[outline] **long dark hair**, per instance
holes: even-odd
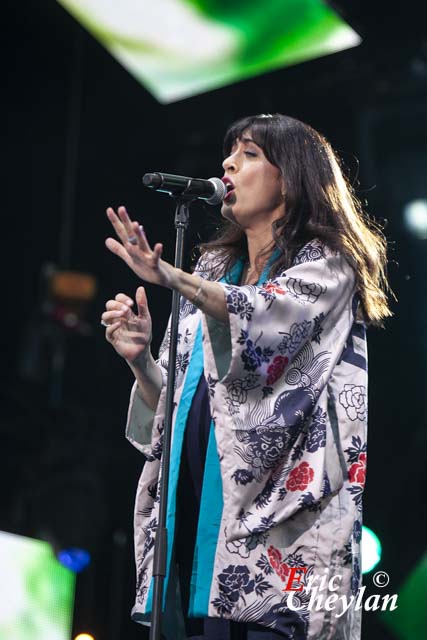
[[[284,214],[272,224],[273,243],[262,250],[257,259],[262,264],[276,245],[281,253],[271,266],[270,277],[290,267],[299,249],[309,241],[316,238],[335,251],[341,252],[355,271],[364,318],[369,323],[381,325],[382,320],[391,315],[387,298],[388,286],[386,274],[386,241],[380,227],[364,213],[361,204],[340,168],[340,163],[328,141],[310,126],[294,118],[280,114],[245,117],[232,124],[226,133],[224,141],[224,156],[228,156],[235,141],[240,139],[244,132],[250,132],[252,138],[262,149],[269,162],[279,168],[283,176],[285,185]],[[228,272],[237,258],[247,255],[246,235],[242,229],[228,220],[224,220],[215,239],[200,245],[201,252],[215,251],[224,273]]]

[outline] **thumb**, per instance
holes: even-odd
[[[143,317],[149,315],[148,308],[148,304],[146,295],[144,287],[140,286],[136,292],[136,299],[138,310],[138,316]]]

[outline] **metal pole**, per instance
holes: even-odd
[[[163,438],[163,447],[161,469],[159,515],[154,554],[153,576],[154,580],[153,607],[149,640],[160,640],[161,634],[161,620],[164,584],[166,573],[168,535],[166,523],[169,475],[174,390],[175,386],[175,378],[180,294],[175,290],[173,291],[170,335],[169,356],[166,401],[165,422]],[[189,222],[189,201],[178,199],[175,214],[176,241],[175,258],[175,267],[182,269],[185,232]]]

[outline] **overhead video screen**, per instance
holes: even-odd
[[[58,0],[79,22],[101,42],[118,61],[162,103],[173,102],[279,68],[336,52],[359,44],[361,40],[357,33],[347,24],[323,0]]]
[[[71,634],[75,584],[75,574],[61,565],[56,558],[50,545],[45,542],[0,531],[0,640],[70,640]]]

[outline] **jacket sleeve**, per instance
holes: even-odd
[[[153,436],[153,425],[155,421],[157,411],[147,405],[138,391],[136,380],[132,387],[130,397],[126,424],[125,435],[129,442],[148,458],[155,455],[156,447],[162,431],[162,426],[159,424]],[[156,362],[160,369],[162,376],[162,387],[157,408],[162,404],[162,397],[166,389],[167,378],[168,355],[170,331],[170,320],[161,344]]]

